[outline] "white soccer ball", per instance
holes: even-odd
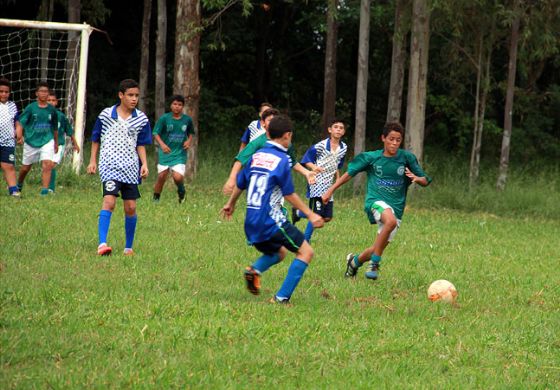
[[[450,282],[446,280],[435,280],[429,287],[427,293],[429,300],[433,302],[440,301],[448,303],[454,303],[458,295],[458,293],[454,285]]]

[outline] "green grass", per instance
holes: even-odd
[[[362,197],[352,197],[347,187],[337,199],[334,221],[314,234],[315,258],[293,296],[291,308],[266,303],[281,284],[292,256],[263,275],[263,295],[255,297],[246,292],[241,272],[258,254],[244,243],[242,201],[233,222],[222,222],[217,213],[225,201],[220,190],[225,163],[216,162],[202,165],[198,181],[188,185],[187,203],[179,207],[173,187],[167,184],[160,204],[150,202],[154,174],[141,189],[143,197],[138,203],[139,218],[134,259],[122,256],[124,237],[122,204],[119,200],[108,237],[116,252],[111,258],[97,258],[97,217],[101,203],[99,178],[75,177],[63,169],[57,196],[39,198],[36,171],[32,174],[19,202],[0,193],[0,388],[148,387],[213,388],[556,388],[560,382],[560,321],[559,220],[531,207],[517,209],[516,186],[509,195],[487,194],[477,208],[469,206],[468,194],[460,195],[454,210],[445,175],[435,175],[434,187],[414,192],[400,231],[385,253],[380,279],[373,283],[364,279],[362,270],[355,280],[343,279],[345,254],[369,245],[375,235],[362,210]],[[457,307],[430,303],[425,295],[429,283],[441,277],[452,281],[460,291]],[[517,196],[539,199],[538,189],[517,191]],[[548,189],[558,199],[556,183]],[[298,178],[299,194],[304,193]],[[501,206],[497,213],[492,202]]]

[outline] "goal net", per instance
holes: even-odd
[[[45,81],[49,84],[50,89],[56,93],[59,102],[58,108],[66,114],[75,131],[76,139],[82,149],[85,109],[85,82],[87,62],[88,39],[92,29],[89,25],[0,19],[0,76],[10,80],[11,86],[11,95],[10,99],[14,101],[20,111],[35,99],[35,90],[38,82]],[[73,155],[73,163],[75,169],[78,173],[82,162],[81,153]]]

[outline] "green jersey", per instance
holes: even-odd
[[[188,139],[189,135],[194,134],[194,125],[191,117],[184,114],[178,119],[174,118],[172,113],[170,112],[161,116],[157,122],[153,131],[153,135],[159,135],[164,143],[171,149],[171,153],[164,153],[162,149],[159,147],[158,158],[159,156],[158,164],[166,166],[173,166],[179,164],[186,164],[187,153],[183,146],[184,142]]]
[[[58,127],[58,142],[59,146],[65,145],[66,139],[65,141],[66,136],[72,137],[73,133],[73,129],[68,119],[64,113],[56,108],[57,115]]]
[[[350,176],[354,176],[360,172],[367,172],[367,191],[365,199],[365,211],[370,210],[374,202],[379,201],[384,201],[393,208],[397,220],[402,218],[406,201],[407,190],[412,181],[405,174],[405,168],[409,168],[411,172],[420,177],[426,177],[429,184],[432,180],[426,175],[420,166],[415,155],[407,150],[399,149],[396,155],[392,157],[387,157],[383,155],[383,150],[360,153],[350,162],[347,171]]]
[[[268,140],[266,133],[259,136],[249,143],[243,150],[239,152],[235,159],[240,162],[243,166],[249,161],[253,154],[263,147]],[[287,153],[291,160],[290,163],[292,168],[298,161],[295,155],[295,150],[292,144],[290,144]]]
[[[53,106],[49,104],[45,107],[40,107],[36,101],[27,106],[19,118],[19,120],[24,130],[25,143],[33,147],[38,148],[42,147],[50,141],[54,139],[54,132],[57,131],[58,126],[58,122],[56,110]]]

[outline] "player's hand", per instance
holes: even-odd
[[[235,206],[231,204],[228,201],[223,207],[220,212],[221,216],[226,220],[231,220],[233,214],[235,210]]]
[[[405,174],[414,184],[419,178],[419,177],[415,175],[411,172],[409,168],[405,168]]]
[[[322,217],[315,213],[312,213],[308,218],[309,222],[311,222],[314,228],[320,228],[324,226],[324,220]]]
[[[162,151],[166,154],[168,154],[172,151],[171,150],[166,144],[162,144],[161,147]]]
[[[183,144],[183,148],[184,150],[188,150],[189,149],[191,145],[190,146],[190,142],[186,141]]]
[[[73,150],[77,153],[81,152],[80,151],[80,148],[78,144],[77,143],[73,143]]]
[[[313,172],[317,174],[323,172],[324,170],[324,168],[319,166],[315,165],[312,170]]]
[[[223,187],[223,191],[224,195],[228,195],[228,197],[232,193],[236,183],[235,184],[235,180],[228,178],[228,179],[224,185]]]
[[[54,147],[54,152],[55,154],[58,153],[59,148],[58,144],[55,144]]]
[[[333,191],[329,189],[320,197],[322,198],[322,202],[323,204],[327,204],[330,200],[332,196]]]
[[[16,138],[16,140],[17,144],[22,145],[24,143],[24,139],[23,136],[20,136]]]
[[[307,171],[305,175],[307,181],[309,185],[312,185],[316,183],[316,172],[312,171]]]
[[[143,164],[141,167],[140,172],[140,174],[142,178],[146,178],[148,176],[149,172],[148,166]]]
[[[96,172],[96,163],[91,161],[87,167],[87,173],[90,174],[95,174]]]

